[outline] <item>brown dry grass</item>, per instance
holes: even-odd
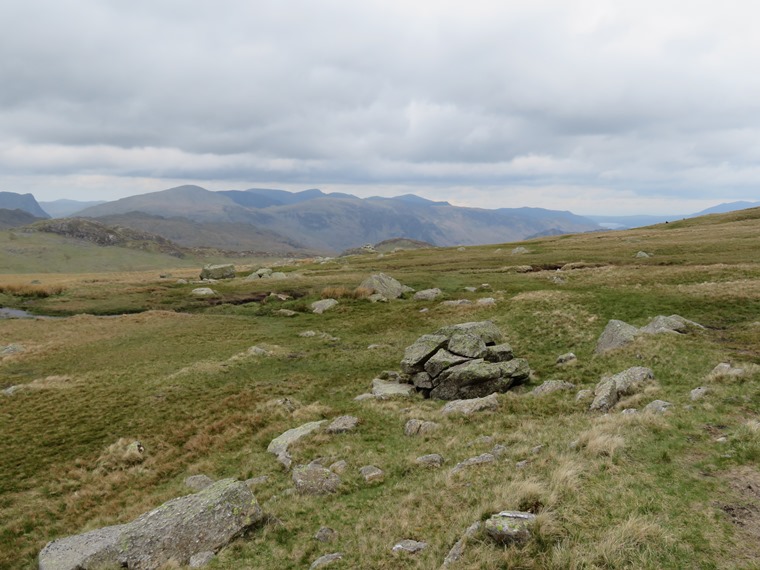
[[[63,293],[66,289],[61,285],[23,284],[9,284],[0,284],[0,294],[4,294],[22,297],[41,298],[45,298]]]

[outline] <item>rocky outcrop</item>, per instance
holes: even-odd
[[[530,538],[531,534],[530,530],[535,521],[536,515],[527,512],[503,511],[493,515],[485,521],[484,528],[486,535],[495,542],[503,545],[524,542]]]
[[[490,321],[465,323],[444,327],[432,334],[423,335],[413,344],[406,348],[401,364],[402,371],[408,375],[413,385],[427,397],[446,400],[478,398],[497,392],[504,392],[528,378],[530,371],[527,360],[514,358],[512,348],[507,344],[499,344],[502,340],[501,331]]]
[[[172,560],[186,566],[194,555],[205,552],[216,552],[247,529],[263,519],[263,513],[253,494],[244,483],[229,478],[215,483],[198,493],[172,500],[126,524],[103,528],[50,542],[39,553],[39,570],[87,570],[105,567],[122,567],[137,570],[154,570]]]
[[[387,299],[395,299],[401,297],[405,291],[405,287],[398,281],[392,277],[383,273],[379,273],[371,276],[366,279],[360,284],[359,288],[367,289],[381,295]]]
[[[610,320],[598,340],[595,354],[602,354],[612,350],[621,348],[631,343],[641,334],[653,334],[674,333],[683,334],[695,329],[704,329],[702,325],[677,315],[664,316],[660,315],[653,318],[643,327],[639,328],[619,320]]]
[[[234,265],[230,264],[225,264],[213,265],[209,264],[204,266],[201,271],[200,276],[200,280],[219,279],[230,279],[235,277],[236,273]]]
[[[619,401],[621,397],[633,394],[643,388],[644,384],[655,377],[651,369],[643,367],[632,367],[611,377],[602,379],[597,385],[594,392],[594,399],[590,407],[591,411],[600,411],[605,412],[609,410]]]

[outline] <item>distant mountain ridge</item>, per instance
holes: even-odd
[[[362,245],[402,237],[431,243],[439,246],[470,245],[516,241],[544,232],[557,233],[581,232],[601,229],[592,220],[570,213],[536,208],[504,208],[496,210],[457,207],[445,202],[435,202],[411,195],[389,198],[376,197],[364,199],[345,193],[324,193],[316,189],[293,193],[280,190],[263,189],[235,190],[213,192],[197,186],[188,185],[130,197],[85,209],[78,215],[96,218],[117,216],[137,212],[167,218],[183,218],[205,224],[247,224],[259,231],[267,231],[279,235],[286,241],[325,251],[336,252]],[[155,224],[150,231],[163,235],[159,226]],[[172,239],[182,244],[185,238],[176,234]]]
[[[50,217],[40,206],[32,194],[20,194],[12,192],[0,192],[0,208],[10,210],[21,210],[40,218],[48,218]]]
[[[98,205],[107,202],[103,200],[95,201],[81,201],[66,199],[61,199],[47,202],[43,201],[38,203],[42,208],[50,217],[55,218],[69,217],[86,208]]]

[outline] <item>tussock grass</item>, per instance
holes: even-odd
[[[60,285],[47,285],[25,284],[4,284],[0,283],[0,294],[22,297],[37,298],[45,298],[56,295],[59,295],[65,291],[64,287]]]

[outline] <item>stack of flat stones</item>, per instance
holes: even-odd
[[[405,349],[405,354],[401,364],[403,378],[414,385],[425,397],[446,400],[480,398],[493,393],[504,392],[517,385],[522,384],[529,376],[530,370],[526,359],[515,358],[511,346],[503,342],[503,335],[496,325],[489,321],[463,323],[444,327],[432,334],[423,335],[413,344]]]

